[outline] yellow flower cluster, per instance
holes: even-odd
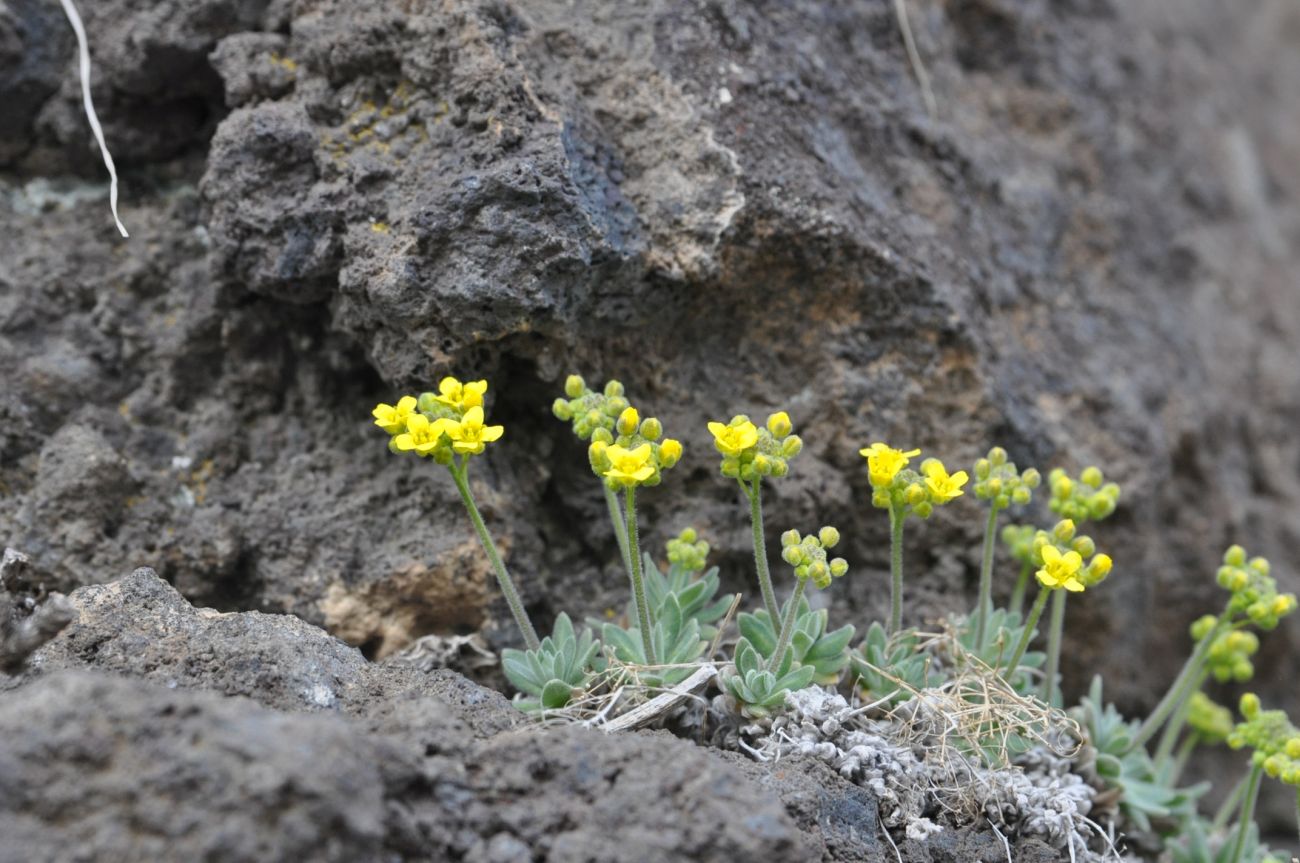
[[[879,508],[893,508],[903,512],[909,511],[923,518],[931,514],[934,506],[944,505],[964,494],[963,490],[970,478],[964,470],[949,474],[942,462],[930,457],[923,462],[919,473],[909,468],[910,460],[921,454],[919,449],[905,451],[891,447],[881,442],[876,442],[858,452],[867,459],[869,481],[873,488],[872,504]]]
[[[1240,711],[1246,721],[1237,725],[1226,741],[1234,750],[1247,746],[1254,750],[1251,762],[1265,771],[1268,775],[1300,790],[1300,730],[1295,727],[1282,710],[1263,711],[1257,696],[1247,692],[1241,698]]]
[[[722,456],[720,470],[724,476],[750,482],[763,477],[780,477],[788,474],[788,461],[802,450],[803,442],[799,436],[792,433],[792,422],[787,412],[781,411],[769,415],[765,427],[759,428],[746,415],[736,415],[729,423],[709,422],[707,426],[714,439],[715,448]]]
[[[390,449],[396,452],[413,452],[423,457],[431,457],[440,464],[450,464],[456,454],[465,457],[482,453],[486,445],[499,439],[504,430],[502,425],[486,425],[483,404],[488,382],[482,380],[464,383],[453,377],[446,377],[440,382],[438,393],[425,392],[418,397],[407,395],[399,399],[395,405],[379,404],[372,412],[375,424],[390,435]]]
[[[1112,560],[1107,554],[1097,553],[1094,541],[1089,536],[1077,536],[1073,521],[1066,519],[1059,522],[1051,532],[1040,530],[1036,532],[1032,541],[1030,563],[1039,567],[1035,574],[1038,581],[1043,587],[1078,592],[1101,583],[1109,574],[1113,566]]]
[[[662,471],[672,468],[679,462],[683,452],[682,444],[676,439],[662,439],[663,429],[659,420],[652,417],[642,420],[636,408],[628,406],[622,410],[613,424],[613,431],[599,424],[591,433],[591,442],[588,452],[593,471],[602,478],[610,489],[616,490],[639,486],[656,486],[662,481]]]

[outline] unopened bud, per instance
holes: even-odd
[[[663,432],[662,425],[657,418],[651,417],[641,422],[640,429],[640,434],[647,440],[652,441],[656,441],[661,437]]]
[[[1011,501],[1017,505],[1027,505],[1031,500],[1031,493],[1028,487],[1021,486],[1016,488],[1012,493],[1011,497]]]
[[[636,432],[640,423],[640,419],[638,411],[633,407],[629,406],[620,413],[616,425],[618,432],[622,435],[631,435]]]
[[[659,446],[658,450],[660,467],[666,469],[672,468],[677,464],[681,457],[683,450],[682,444],[677,439],[665,439]]]
[[[977,480],[986,480],[990,474],[991,465],[987,458],[981,458],[974,464],[974,473]]]
[[[739,460],[734,457],[727,457],[721,460],[720,470],[725,477],[732,478],[739,478],[740,466]]]
[[[422,413],[426,413],[433,412],[440,403],[437,400],[437,394],[430,392],[423,392],[417,398],[417,410]]]
[[[995,467],[999,467],[1006,463],[1008,456],[1006,450],[1001,447],[993,447],[988,454],[988,458],[991,464]]]
[[[1224,563],[1229,566],[1240,567],[1245,565],[1247,558],[1247,554],[1245,550],[1242,546],[1234,544],[1227,549],[1223,558]]]
[[[849,566],[846,560],[842,558],[835,558],[830,561],[829,567],[832,576],[837,578],[841,577],[847,573]]]
[[[792,566],[799,566],[803,561],[803,553],[801,548],[796,544],[784,546],[782,552],[782,557],[785,562]]]
[[[1090,537],[1085,535],[1076,537],[1071,544],[1071,548],[1084,558],[1091,558],[1096,552],[1096,548],[1094,540]]]
[[[586,391],[586,385],[584,380],[580,375],[572,374],[566,378],[564,386],[564,391],[567,396],[572,399],[580,398]]]
[[[614,380],[609,380],[604,387],[604,395],[610,399],[622,397],[624,394],[624,388],[620,381]]]
[[[819,532],[818,537],[823,548],[833,548],[840,540],[840,533],[834,526],[823,526]]]
[[[932,514],[933,508],[932,504],[928,501],[922,501],[922,502],[913,506],[913,512],[922,519],[928,518]]]
[[[562,398],[556,398],[552,406],[553,415],[558,419],[562,421],[570,421],[573,417],[573,411],[568,401]]]
[[[1076,528],[1074,521],[1067,518],[1057,523],[1053,529],[1053,535],[1059,542],[1066,543],[1070,542],[1075,536]]]
[[[783,438],[790,434],[792,428],[792,424],[788,413],[784,411],[779,411],[769,416],[767,423],[767,427],[770,433],[776,438]]]
[[[1253,720],[1259,713],[1261,706],[1258,696],[1253,693],[1244,693],[1240,699],[1239,708],[1241,714],[1248,720]]]
[[[924,487],[917,483],[912,483],[907,488],[905,492],[905,500],[914,507],[926,500],[926,493]]]
[[[612,432],[607,428],[601,427],[594,429],[591,433],[591,440],[594,442],[598,441],[607,444],[611,444],[615,441]]]
[[[1021,478],[1022,483],[1027,487],[1031,489],[1037,489],[1041,482],[1041,475],[1037,469],[1033,468],[1028,468],[1022,473]]]
[[[1103,483],[1103,475],[1100,469],[1095,466],[1088,466],[1082,472],[1080,476],[1080,480],[1083,484],[1095,489],[1099,489]]]
[[[775,458],[772,460],[771,475],[778,478],[788,475],[788,462],[783,458]]]
[[[802,439],[797,435],[791,434],[782,441],[781,451],[783,456],[787,458],[791,458],[797,455],[801,452],[803,445]]]
[[[798,530],[791,529],[782,533],[780,538],[783,547],[796,546],[801,543],[802,538]]]

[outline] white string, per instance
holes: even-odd
[[[104,162],[110,176],[110,206],[115,223],[122,237],[127,238],[129,234],[118,216],[118,180],[113,160],[106,145],[102,128],[95,111],[91,95],[90,82],[90,58],[85,30],[80,15],[71,0],[60,0],[62,6],[76,35],[78,43],[80,80],[82,89],[84,110],[103,157]]]

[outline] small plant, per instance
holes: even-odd
[[[815,671],[813,682],[819,685],[836,685],[851,661],[848,646],[855,633],[855,627],[849,623],[833,631],[828,631],[829,612],[825,609],[811,610],[806,599],[801,599],[790,643],[790,649],[795,665],[811,665]],[[770,657],[775,649],[779,635],[778,627],[764,608],[751,613],[742,613],[737,620],[740,632],[763,657]]]
[[[668,573],[663,573],[648,554],[643,557],[647,600],[657,616],[670,593],[675,598],[684,618],[698,622],[701,637],[710,641],[717,633],[715,623],[725,615],[735,599],[731,594],[714,600],[720,585],[717,566],[704,571],[709,548],[708,543],[698,539],[696,531],[690,527],[667,543]]]
[[[544,638],[536,650],[505,649],[502,653],[502,666],[507,679],[518,689],[532,698],[516,697],[515,705],[526,712],[562,708],[586,688],[596,668],[600,644],[586,627],[578,637],[567,614],[561,612],[557,617],[552,635]]]
[[[628,665],[639,667],[639,679],[642,684],[651,687],[669,686],[688,677],[708,646],[701,636],[700,624],[696,619],[686,617],[674,594],[668,593],[656,611],[656,617],[648,639],[639,627],[624,628],[608,622],[602,627],[602,637],[618,660]]]
[[[941,683],[941,676],[932,671],[933,658],[922,650],[919,638],[914,630],[904,630],[890,636],[879,622],[872,622],[863,641],[851,654],[853,669],[858,678],[857,685],[866,700],[874,702],[884,698],[890,705],[911,699],[913,692]]]
[[[889,511],[891,534],[891,608],[888,631],[892,634],[901,629],[903,592],[903,534],[906,518],[911,515],[928,519],[935,506],[947,504],[963,494],[962,490],[969,478],[964,470],[950,475],[940,460],[930,458],[922,462],[920,474],[908,467],[911,459],[921,454],[919,449],[904,452],[877,441],[859,452],[868,462],[868,478],[873,489],[872,505]]]

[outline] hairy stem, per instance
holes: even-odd
[[[1161,701],[1140,727],[1130,745],[1129,751],[1146,744],[1186,696],[1190,694],[1187,689],[1204,668],[1205,658],[1211,644],[1220,632],[1223,623],[1212,628],[1198,643],[1177,677]]]
[[[1250,825],[1253,823],[1254,811],[1257,799],[1263,771],[1261,767],[1254,765],[1250,774],[1236,830],[1232,854],[1228,859],[1228,863],[1240,863]]]
[[[902,616],[903,566],[902,556],[903,548],[903,532],[905,520],[905,514],[900,505],[891,505],[889,510],[890,514],[891,538],[890,560],[891,570],[891,610],[888,634],[892,635],[901,629]]]
[[[602,481],[601,483],[610,517],[623,562],[630,579],[631,579],[631,561],[625,520],[615,492]]]
[[[1040,587],[1038,595],[1031,609],[1019,642],[1006,667],[1008,674],[1013,675],[1025,653],[1034,633],[1034,629],[1040,618],[1047,602],[1048,596],[1052,591],[1045,587]]]
[[[998,508],[995,502],[991,505],[985,532],[982,553],[977,612],[976,649],[982,649],[987,629],[987,622],[991,612],[992,573],[995,547],[996,525],[998,517]]]
[[[1187,735],[1174,757],[1167,784],[1171,787],[1176,786],[1191,755],[1200,742],[1199,734],[1193,733]]]
[[[537,650],[540,644],[536,631],[522,603],[511,578],[489,533],[473,498],[467,479],[468,457],[459,463],[448,466],[454,481],[492,567],[497,580],[529,650]]]
[[[1027,561],[1022,563],[1022,567],[1007,609],[1018,616],[1022,613],[1024,598],[1033,568],[1031,563]]]
[[[776,646],[767,667],[773,674],[779,674],[780,665],[792,636],[794,624],[801,598],[807,583],[807,579],[797,579],[796,586],[783,618],[780,632]]]
[[[1066,590],[1056,590],[1053,595],[1049,622],[1047,655],[1044,678],[1041,693],[1042,701],[1052,705],[1056,687],[1056,680],[1058,675],[1067,594]]]
[[[625,493],[627,532],[631,562],[631,574],[634,604],[636,608],[646,662],[651,666],[659,664],[653,646],[651,619],[645,593],[639,548],[638,529],[635,507],[635,486],[628,486]]]
[[[751,485],[739,480],[741,486],[750,502],[752,534],[755,563],[758,581],[763,602],[774,624],[780,617],[780,610],[777,604],[770,574],[765,538],[761,500],[761,478],[756,477]]]

